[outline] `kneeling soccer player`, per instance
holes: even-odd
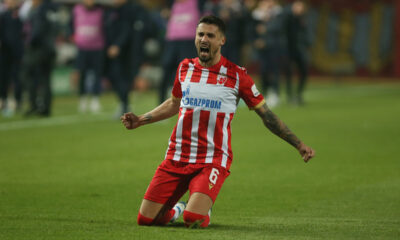
[[[221,47],[225,42],[225,27],[222,20],[214,16],[205,16],[199,21],[196,32],[195,44],[198,58],[183,60],[178,67],[172,93],[172,97],[151,111],[143,115],[137,116],[132,113],[126,113],[120,118],[126,129],[134,129],[143,125],[156,122],[173,116],[179,112],[178,120],[169,141],[169,146],[164,160],[158,168],[146,192],[138,214],[138,225],[165,225],[176,220],[182,213],[184,222],[187,227],[208,227],[210,220],[210,211],[225,180],[230,174],[229,170],[232,162],[231,137],[231,124],[239,99],[243,99],[250,109],[254,109],[268,129],[297,149],[306,163],[314,156],[314,150],[303,143],[289,129],[267,106],[263,97],[258,91],[253,81],[244,69],[232,63],[221,55]],[[190,195],[187,203],[177,202],[189,189]]]

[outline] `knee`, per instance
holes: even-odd
[[[209,216],[207,215],[202,215],[185,210],[183,214],[183,219],[186,227],[191,228],[195,228],[199,227],[204,228],[208,226],[209,224]]]
[[[152,225],[153,221],[153,219],[149,218],[144,216],[139,213],[137,219],[137,221],[138,225],[147,226],[148,226]]]

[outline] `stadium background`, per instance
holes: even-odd
[[[310,32],[311,47],[309,53],[310,71],[312,76],[317,76],[322,79],[335,81],[345,79],[367,81],[396,81],[400,76],[400,44],[398,40],[400,32],[400,2],[392,0],[371,0],[351,1],[335,0],[329,1],[311,0],[307,2],[308,6],[307,20]],[[148,63],[156,68],[142,68],[142,75],[138,82],[138,89],[148,85],[157,86],[161,73],[157,65],[159,57],[162,53],[158,41],[163,38],[164,30],[160,30],[159,39],[152,39],[148,44]],[[70,69],[65,67],[65,62],[71,60],[74,56],[71,45],[65,46],[65,41],[60,37],[58,42],[59,50],[59,73],[61,77],[56,76],[54,88],[56,92],[72,92],[75,84],[66,80]],[[243,63],[251,73],[258,73],[257,61],[252,59],[247,48],[244,48]],[[157,12],[165,2],[161,0],[141,1],[151,12]],[[61,22],[67,22],[69,9],[77,1],[71,0],[59,0],[55,2],[63,3],[65,7]],[[110,1],[98,1],[108,5]],[[289,0],[281,3],[291,3]]]

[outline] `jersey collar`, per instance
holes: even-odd
[[[194,63],[200,67],[202,69],[216,70],[218,70],[218,72],[221,66],[222,65],[223,65],[226,60],[221,54],[221,58],[220,58],[219,62],[212,66],[208,67],[204,67],[200,64],[199,59],[197,56],[194,60]]]

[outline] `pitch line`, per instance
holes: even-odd
[[[88,115],[73,115],[53,117],[48,118],[34,119],[22,120],[14,121],[10,122],[0,123],[0,131],[20,130],[21,129],[32,128],[47,127],[52,126],[65,125],[81,123],[101,121],[110,118],[110,114],[104,114]]]

